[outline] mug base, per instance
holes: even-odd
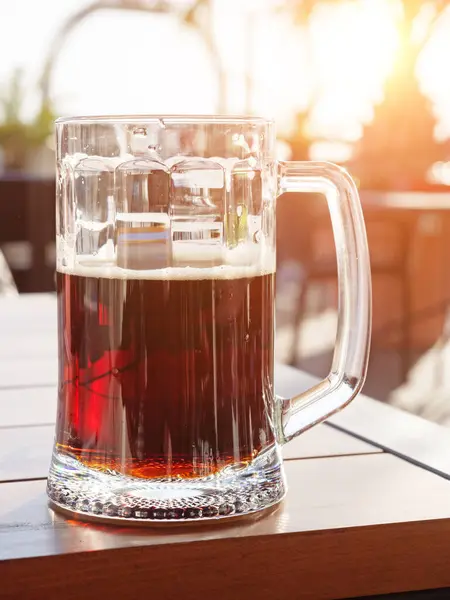
[[[211,526],[227,526],[236,523],[251,523],[256,522],[278,511],[284,500],[283,498],[275,503],[256,511],[245,514],[240,514],[236,513],[226,516],[218,518],[208,518],[173,520],[135,519],[122,519],[115,517],[107,517],[103,515],[94,515],[87,513],[81,513],[67,508],[49,499],[48,504],[49,508],[59,515],[71,520],[101,525],[137,528],[154,528],[175,529],[188,527],[199,528]]]
[[[147,480],[116,474],[104,473],[88,468],[73,457],[54,452],[47,487],[51,507],[78,519],[115,524],[146,525],[213,521],[255,515],[278,504],[285,496],[286,486],[278,447],[274,446],[245,467],[234,465],[225,468],[217,475],[195,479],[159,479]]]

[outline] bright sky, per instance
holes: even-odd
[[[246,19],[243,0],[215,0],[214,30],[229,75],[228,112],[246,112],[245,73],[250,49],[252,69],[253,91],[250,101],[252,112],[276,117],[282,130],[291,124],[294,111],[305,106],[313,93],[318,99],[311,124],[312,134],[351,141],[360,135],[361,123],[371,118],[373,103],[381,99],[381,84],[388,71],[397,44],[391,0],[360,0],[356,3],[344,2],[333,7],[319,6],[313,13],[309,40],[304,30],[293,27],[291,15],[271,15],[263,9],[266,0],[257,1],[258,12]],[[94,15],[80,25],[67,40],[53,73],[52,92],[60,114],[156,112],[217,112],[217,96],[215,71],[197,34],[180,26],[172,17],[120,11],[104,11]],[[0,0],[0,91],[15,67],[23,67],[30,87],[39,77],[52,36],[70,14],[88,4],[91,0]],[[419,63],[419,73],[423,87],[435,103],[440,135],[450,135],[450,78],[442,76],[450,57],[450,14],[448,14],[424,52]],[[29,93],[25,112],[31,116],[36,102],[36,94]],[[247,2],[245,10],[251,10],[255,3]]]

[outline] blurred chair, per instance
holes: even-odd
[[[55,232],[55,181],[21,176],[14,177],[0,178],[0,245],[12,272],[19,292],[42,292],[53,291],[55,287],[54,280],[55,267],[54,262]]]
[[[11,272],[5,259],[3,254],[0,249],[0,295],[17,295],[18,291],[16,286]]]
[[[330,219],[324,197],[312,194],[299,194],[295,199],[291,193],[286,200],[278,204],[281,215],[277,211],[278,230],[277,251],[282,261],[286,254],[282,247],[290,237],[290,249],[287,254],[301,263],[303,276],[293,316],[293,327],[292,343],[288,362],[292,365],[298,364],[298,351],[300,328],[306,313],[308,294],[312,285],[337,281],[337,270],[336,257]],[[371,267],[373,280],[381,276],[395,279],[399,287],[400,319],[391,326],[389,331],[382,331],[386,338],[389,336],[390,340],[382,340],[393,346],[401,357],[401,375],[405,379],[410,366],[411,346],[411,315],[408,262],[410,238],[409,224],[403,220],[402,215],[391,212],[388,217],[386,212],[371,209],[364,212],[371,258]],[[372,337],[376,340],[376,331]]]

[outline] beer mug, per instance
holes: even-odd
[[[287,494],[281,452],[282,445],[345,406],[360,391],[366,372],[370,331],[370,273],[365,229],[356,187],[345,170],[328,163],[276,162],[274,124],[262,118],[146,116],[60,118],[57,122],[57,286],[59,357],[58,407],[54,449],[48,481],[50,505],[85,518],[137,523],[200,521],[255,513],[278,503]],[[336,245],[339,282],[339,318],[331,373],[321,383],[293,398],[277,398],[274,383],[275,218],[276,197],[283,192],[321,192],[327,197]]]

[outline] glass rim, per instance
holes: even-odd
[[[265,126],[273,124],[275,120],[268,118],[256,116],[234,115],[222,115],[164,114],[121,114],[119,115],[98,115],[74,116],[60,117],[54,121],[56,125],[73,124],[96,124],[113,123],[117,124],[138,123],[159,124],[164,127],[166,124],[173,125],[196,125],[205,124],[214,125],[227,124]]]

